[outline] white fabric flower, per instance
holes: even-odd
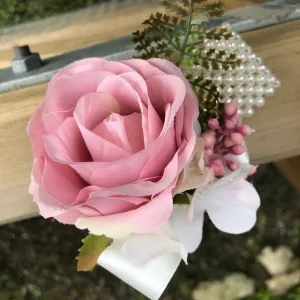
[[[171,228],[179,241],[183,243],[189,253],[194,252],[200,244],[202,239],[202,233],[204,214],[206,212],[216,227],[221,231],[233,234],[238,234],[243,233],[251,229],[254,225],[256,221],[256,213],[260,203],[260,199],[258,194],[253,185],[244,179],[251,169],[251,165],[242,162],[239,169],[226,175],[221,179],[214,183],[195,190],[190,207],[175,205],[173,213],[169,221]]]

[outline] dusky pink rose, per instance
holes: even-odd
[[[139,233],[149,232],[157,229],[167,221],[171,214],[173,206],[172,193],[180,173],[189,161],[195,147],[196,135],[193,127],[198,114],[198,105],[196,96],[181,71],[169,61],[161,59],[152,59],[147,61],[134,59],[120,62],[108,61],[98,58],[92,58],[78,61],[66,67],[57,73],[48,86],[45,99],[36,111],[29,124],[28,131],[32,144],[35,157],[30,190],[42,216],[46,218],[52,217],[63,223],[74,224],[80,229],[88,228],[92,234],[103,234],[115,238],[124,236],[132,232]]]

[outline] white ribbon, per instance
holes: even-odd
[[[126,259],[123,256],[121,252],[122,243],[114,243],[104,251],[100,256],[98,260],[98,264],[143,294],[151,300],[158,300],[164,291],[179,265],[181,260],[181,256],[179,252],[166,252],[152,259],[146,264],[142,266],[136,266]]]

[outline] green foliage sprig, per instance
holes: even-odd
[[[193,87],[198,97],[200,109],[199,120],[204,130],[207,124],[207,120],[212,117],[218,117],[221,105],[219,101],[220,96],[214,83],[210,80],[205,80],[203,73],[194,75],[190,70],[195,66],[210,70],[228,70],[236,68],[240,63],[235,54],[227,55],[226,51],[219,51],[215,49],[204,50],[204,40],[227,40],[232,37],[232,33],[229,28],[217,27],[212,29],[208,29],[205,23],[213,18],[222,16],[224,12],[224,6],[221,1],[211,4],[204,4],[206,0],[160,0],[161,4],[167,8],[170,14],[165,14],[161,13],[151,14],[149,18],[142,23],[146,26],[143,30],[139,30],[133,33],[133,41],[138,54],[136,58],[147,59],[155,57],[167,58],[173,62],[185,72],[187,78]]]

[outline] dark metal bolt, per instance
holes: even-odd
[[[20,46],[16,46],[13,48],[16,60],[17,59],[22,59],[26,57],[31,55],[31,53],[29,45],[24,45]]]
[[[23,45],[21,46],[17,46],[13,48],[15,56],[11,63],[12,69],[15,74],[17,74],[31,71],[39,68],[42,66],[42,62],[39,53],[33,53],[30,51],[30,47],[27,45]]]

